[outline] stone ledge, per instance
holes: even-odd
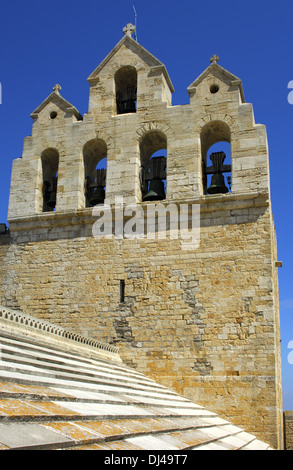
[[[125,204],[124,208],[128,205],[137,205],[141,207],[146,211],[147,207],[153,204],[166,204],[164,205],[174,204],[178,206],[181,204],[200,204],[201,213],[206,213],[219,212],[236,209],[242,210],[247,208],[266,207],[270,205],[269,195],[267,191],[256,191],[247,193],[233,193],[202,196],[197,198],[175,199],[166,199],[162,201],[154,201],[150,202]],[[86,208],[74,211],[50,212],[41,213],[23,217],[12,218],[8,219],[10,232],[40,229],[47,229],[59,227],[73,228],[79,226],[91,225],[95,222],[96,217],[93,213],[93,208]],[[109,204],[114,214],[115,204]]]

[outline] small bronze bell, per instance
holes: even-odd
[[[148,186],[149,181],[149,187],[146,193],[143,197],[143,201],[147,201],[162,200],[166,198],[164,182],[163,181],[166,177],[166,158],[162,156],[157,156],[150,159],[149,165],[146,171],[147,172],[143,172],[144,176],[144,188]]]

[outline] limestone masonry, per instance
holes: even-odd
[[[213,56],[209,66],[188,88],[190,104],[172,106],[173,85],[164,65],[127,33],[88,78],[90,86],[88,113],[83,116],[60,95],[61,87],[57,84],[51,93],[31,115],[33,120],[32,135],[25,138],[22,157],[13,161],[8,217],[9,233],[0,236],[1,283],[0,288],[0,304],[23,312],[91,338],[117,346],[124,363],[252,433],[275,448],[282,448],[282,405],[278,284],[276,241],[270,195],[268,149],[265,125],[255,124],[252,105],[245,102],[241,80],[218,64],[219,57]],[[199,243],[186,245],[168,212],[178,216],[178,224],[188,219],[191,234],[193,206],[200,209]],[[162,230],[158,220],[148,227],[146,220],[148,209],[153,210],[155,206],[166,209],[166,229]],[[126,209],[122,220],[117,214],[117,197]],[[98,208],[110,207],[110,223]],[[93,229],[98,224],[101,236],[94,236]],[[104,229],[110,226],[113,231],[102,236]],[[126,230],[117,236],[117,225]]]

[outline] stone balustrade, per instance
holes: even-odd
[[[12,330],[22,330],[22,334],[26,329],[30,330],[29,334],[33,337],[35,337],[37,333],[43,334],[49,341],[53,341],[51,335],[56,337],[55,344],[59,338],[64,342],[64,346],[67,341],[73,342],[80,346],[96,349],[98,352],[118,356],[119,349],[114,346],[70,331],[60,326],[55,325],[43,320],[23,313],[23,312],[15,310],[2,306],[0,306],[0,329],[2,329],[2,322],[5,322],[4,328],[9,333],[6,321],[13,322]],[[72,350],[72,342],[71,345]]]

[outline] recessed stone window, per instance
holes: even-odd
[[[120,303],[124,303],[125,301],[125,280],[120,280]]]
[[[116,72],[115,77],[116,98],[116,102],[117,114],[135,113],[137,105],[137,72],[135,68],[131,66],[123,66]]]
[[[107,155],[107,146],[105,141],[99,138],[88,141],[85,145],[83,151],[84,159],[85,181],[85,207],[91,207],[104,202],[106,189]]]
[[[41,156],[43,179],[43,189],[42,187],[43,195],[43,212],[55,211],[57,192],[58,171],[59,159],[59,154],[57,150],[53,148],[48,148],[42,152]]]
[[[211,121],[204,126],[201,132],[202,167],[203,181],[203,194],[223,194],[232,191],[232,176],[231,143],[231,134],[229,126],[225,122],[219,121]]]
[[[52,111],[50,114],[50,119],[55,119],[57,116],[57,112],[56,111]]]
[[[166,186],[167,164],[167,137],[160,131],[149,131],[144,137],[140,144],[141,168],[141,182],[142,200],[145,201],[161,200],[166,198]]]

